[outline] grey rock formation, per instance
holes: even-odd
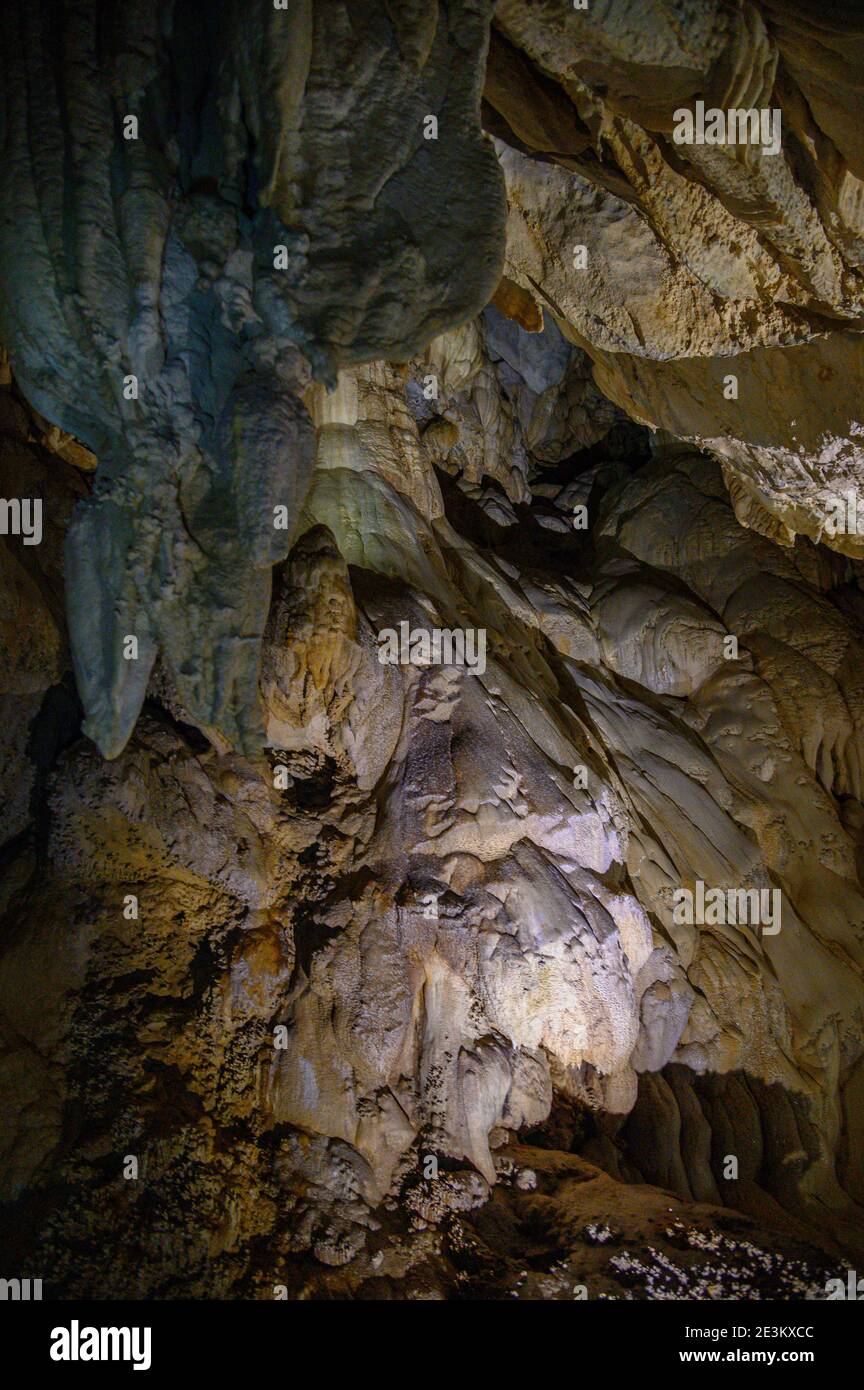
[[[158,652],[194,718],[246,753],[261,751],[256,685],[272,565],[286,556],[313,464],[313,433],[300,397],[311,376],[332,384],[338,365],[382,355],[404,356],[484,304],[498,281],[504,208],[500,173],[478,126],[478,102],[489,15],[483,4],[379,7],[326,3],[278,9],[271,6],[162,4],[150,1],[110,20],[71,1],[48,17],[25,3],[11,10],[3,79],[5,106],[0,330],[22,391],[48,421],[77,435],[100,459],[94,496],[77,515],[68,543],[70,633],[89,732],[109,757],[120,753],[134,725]],[[438,121],[437,139],[423,138],[427,113]]]

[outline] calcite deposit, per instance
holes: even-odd
[[[0,1253],[60,1298],[816,1299],[864,1253],[864,427],[859,395],[864,298],[864,169],[861,158],[864,16],[824,0],[593,0],[586,11],[548,0],[193,5],[153,0],[113,11],[66,0],[54,12],[12,0],[3,76],[0,248],[0,586],[0,751]],[[676,142],[676,110],[779,111],[780,147]],[[40,541],[28,544],[14,500],[40,501]]]

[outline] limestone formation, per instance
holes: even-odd
[[[504,0],[497,6],[485,91],[489,127],[497,137],[508,188],[507,274],[555,315],[563,331],[592,355],[600,389],[636,419],[696,443],[724,462],[731,486],[740,490],[739,520],[787,542],[799,533],[860,558],[863,532],[832,531],[835,502],[850,490],[864,490],[860,427],[854,412],[862,318],[862,175],[856,130],[862,117],[858,72],[864,45],[864,24],[853,6],[775,1],[730,6],[711,0],[685,7],[652,0],[633,5],[601,0],[580,11],[557,3]],[[779,133],[779,148],[756,142],[677,143],[676,113],[701,103],[709,110],[769,113]]]
[[[93,497],[77,514],[68,539],[69,617],[77,680],[87,714],[86,728],[108,757],[120,753],[136,721],[158,653],[196,718],[247,754],[261,745],[256,682],[273,565],[286,557],[313,464],[314,436],[301,397],[312,376],[331,385],[340,363],[409,354],[439,330],[480,309],[498,282],[503,204],[500,172],[478,125],[478,95],[488,28],[488,6],[459,3],[425,8],[330,2],[286,8],[226,2],[201,8],[149,0],[101,27],[96,9],[70,1],[49,18],[23,2],[10,11],[3,81],[5,100],[0,331],[22,390],[49,422],[76,435],[100,460]],[[424,115],[437,112],[441,138],[424,139]],[[138,642],[134,665],[123,652],[129,636]]]
[[[862,321],[859,59],[864,26],[839,5],[761,3],[483,4],[136,5],[106,22],[69,0],[51,32],[38,7],[12,5],[5,105],[0,331],[10,355],[0,383],[2,809],[0,813],[0,1254],[44,1278],[56,1298],[815,1299],[864,1251],[864,528],[835,526],[835,500],[864,489],[856,381]],[[676,143],[675,110],[696,105],[781,112],[781,148]],[[40,542],[16,525],[12,499],[41,502]]]

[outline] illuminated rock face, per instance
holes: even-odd
[[[864,527],[837,531],[834,516],[838,495],[864,490],[864,453],[853,384],[861,378],[860,326],[864,309],[864,187],[859,133],[864,116],[858,74],[864,52],[864,25],[852,5],[753,3],[730,8],[716,0],[685,8],[658,0],[632,5],[603,0],[579,11],[552,1],[505,0],[498,6],[486,82],[487,125],[500,138],[509,199],[507,274],[558,316],[560,326],[591,353],[601,389],[637,419],[690,440],[723,461],[740,521],[787,545],[798,532],[858,558],[864,555]],[[696,115],[698,102],[709,111],[766,114],[780,141],[740,140],[711,143],[712,130],[686,143],[682,114]]]
[[[95,37],[71,22],[60,36],[80,100],[35,177],[21,166],[9,186],[19,214],[49,229],[28,281],[7,245],[3,309],[15,383],[0,391],[0,491],[44,500],[43,542],[2,541],[4,768],[0,1199],[11,1203],[33,1268],[63,1293],[113,1296],[446,1296],[461,1288],[540,1299],[637,1291],[714,1297],[699,1251],[721,1249],[729,1293],[819,1296],[842,1255],[863,1248],[864,612],[854,535],[820,546],[820,499],[845,476],[839,389],[855,353],[855,254],[816,224],[854,173],[815,147],[813,177],[790,185],[787,154],[704,158],[697,181],[671,136],[672,109],[702,94],[719,108],[775,102],[776,52],[784,44],[783,120],[796,130],[795,82],[838,151],[855,116],[834,67],[809,72],[798,29],[755,7],[700,7],[686,53],[661,7],[596,5],[588,20],[551,6],[499,4],[486,72],[485,140],[477,122],[488,16],[477,6],[310,6],[236,22],[231,6],[127,16],[137,32]],[[52,233],[52,195],[74,144],[113,212],[98,236],[84,181]],[[22,151],[49,117],[56,68],[40,68],[43,39],[22,9],[17,42],[43,80],[40,111],[14,105]],[[141,114],[134,169],[104,106],[93,49]],[[778,469],[791,407],[810,434],[794,491]],[[150,382],[127,419],[110,373],[138,364]],[[520,1276],[525,1234],[549,1250],[550,1275]],[[575,242],[588,246],[587,279],[560,259]],[[280,280],[269,244],[285,237],[292,254]],[[721,392],[728,364],[741,375],[737,400]],[[137,664],[115,643],[139,635]],[[769,236],[758,201],[777,202]],[[828,361],[837,390],[814,384]],[[759,1250],[778,1256],[766,1284]]]

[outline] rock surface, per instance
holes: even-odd
[[[43,502],[41,544],[0,536],[4,796],[0,826],[0,1192],[3,1256],[42,1274],[54,1296],[240,1298],[815,1298],[864,1251],[864,608],[860,536],[825,531],[831,498],[862,483],[854,393],[861,308],[858,28],[830,6],[593,4],[589,12],[500,0],[491,33],[485,4],[346,6],[328,1],[240,21],[240,8],[136,7],[113,34],[97,34],[70,3],[53,48],[28,7],[13,5],[10,146],[1,313],[12,366],[0,390],[0,492]],[[673,109],[696,100],[782,109],[783,150],[680,147],[671,139]],[[701,889],[778,905],[766,918],[680,914],[678,899]],[[32,229],[34,268],[21,273],[20,226]],[[117,382],[138,369],[142,393],[126,403]],[[139,113],[139,140],[123,142],[125,112]],[[408,660],[402,630],[431,651]],[[138,661],[123,659],[125,635],[139,636]]]
[[[691,6],[599,0],[583,11],[548,1],[504,0],[497,6],[486,84],[487,124],[497,137],[508,188],[507,274],[556,315],[564,332],[591,353],[600,389],[638,420],[694,442],[724,462],[742,523],[788,543],[799,533],[861,558],[863,526],[852,535],[832,533],[833,504],[851,488],[864,493],[861,435],[854,404],[861,368],[864,177],[856,131],[864,114],[857,75],[864,50],[864,22],[853,6],[746,2],[733,8],[714,0]],[[709,109],[766,111],[778,122],[779,148],[759,143],[677,143],[675,113],[699,102]]]
[[[314,434],[301,397],[312,375],[331,384],[340,363],[409,354],[442,328],[480,309],[498,284],[504,207],[501,174],[478,125],[478,93],[488,29],[488,5],[457,1],[434,8],[324,3],[281,10],[229,1],[205,8],[148,0],[112,26],[68,0],[50,19],[23,3],[11,8],[3,75],[6,111],[0,252],[0,336],[11,352],[16,379],[34,407],[93,450],[100,462],[94,494],[78,512],[67,541],[70,633],[88,733],[111,758],[123,750],[159,654],[195,718],[247,754],[261,746],[256,681],[273,565],[286,557],[314,461]],[[441,138],[425,140],[423,122],[436,111]],[[129,635],[139,644],[134,665],[124,653]]]

